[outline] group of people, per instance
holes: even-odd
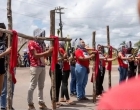
[[[70,99],[70,95],[71,97],[75,96],[76,97],[78,101],[87,100],[89,99],[86,96],[85,90],[88,80],[88,75],[90,72],[89,63],[90,65],[90,60],[95,57],[94,53],[89,53],[84,41],[80,38],[76,47],[73,51],[66,51],[65,44],[65,42],[59,42],[59,49],[57,63],[55,66],[56,73],[55,71],[56,77],[55,81],[56,83],[56,95],[55,93],[56,98],[55,100],[57,107],[63,106],[64,105],[60,102],[64,102],[67,104],[72,105],[77,104],[71,100]],[[38,100],[39,108],[42,109],[47,108],[43,99],[43,91],[45,79],[46,72],[45,65],[45,58],[52,56],[53,50],[54,47],[52,46],[48,49],[44,48],[44,41],[40,40],[34,41],[36,40],[32,40],[28,42],[28,45],[30,65],[31,76],[30,83],[28,91],[27,99],[28,105],[29,106],[28,110],[35,110],[34,104],[33,101],[33,93],[37,85],[38,85]],[[111,62],[117,58],[118,60],[119,68],[118,68],[120,75],[120,82],[125,81],[127,77],[131,78],[136,76],[136,72],[137,66],[139,62],[140,57],[136,57],[132,56],[131,50],[134,48],[132,48],[132,44],[130,41],[125,45],[120,45],[120,47],[118,50],[118,57],[114,58],[110,58],[105,52],[104,47],[105,46],[97,45],[97,49],[99,56],[98,72],[96,76],[96,94],[97,98],[100,98],[105,91],[104,90],[103,85],[104,77],[106,69],[106,64],[107,62]],[[7,83],[6,67],[5,62],[6,64],[6,55],[10,54],[11,48],[11,47],[7,48],[6,37],[5,33],[0,32],[0,47],[1,45],[0,52],[0,98],[1,108],[2,110],[6,110],[6,104],[7,88],[6,81]],[[69,94],[68,87],[68,80],[71,73],[70,89],[70,93]],[[50,97],[52,101],[52,86],[50,89]],[[1,22],[0,27],[5,29],[5,25]],[[59,96],[60,90],[61,88],[61,97],[59,101]],[[49,72],[50,78],[51,76],[51,68]],[[12,88],[14,93],[14,83]],[[113,47],[109,47],[110,49]]]
[[[119,68],[118,68],[120,75],[120,80],[119,80],[120,82],[125,81],[126,81],[127,77],[129,79],[135,77],[137,72],[138,69],[138,74],[140,73],[139,69],[140,69],[139,67],[140,63],[140,55],[138,51],[138,49],[136,53],[135,52],[136,48],[134,51],[134,48],[132,46],[132,42],[130,41],[124,45],[120,45],[118,56],[118,58]]]

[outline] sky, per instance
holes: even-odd
[[[78,38],[82,38],[85,42],[91,46],[92,44],[92,34],[95,30],[96,32],[96,44],[107,45],[107,35],[106,26],[108,25],[110,28],[110,39],[111,45],[117,48],[121,42],[131,40],[133,44],[138,41],[139,41],[140,31],[139,32],[140,27],[140,23],[138,18],[137,9],[137,0],[12,0],[12,7],[13,25],[13,29],[19,32],[29,35],[33,35],[33,31],[37,28],[40,28],[45,30],[46,32],[46,36],[49,37],[50,27],[50,10],[55,9],[55,6],[56,7],[60,6],[65,8],[65,9],[61,11],[65,13],[63,15],[62,13],[63,31],[63,36],[66,37],[69,35],[72,39]],[[7,26],[7,0],[0,0],[0,22],[4,22]],[[59,16],[56,12],[56,32],[58,28],[59,30]]]

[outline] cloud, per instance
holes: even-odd
[[[49,31],[50,25],[50,10],[51,10],[58,6],[61,6],[67,8],[62,11],[66,13],[62,15],[63,29],[63,36],[71,35],[70,36],[70,37],[75,38],[83,38],[87,44],[88,43],[91,47],[92,39],[92,32],[96,30],[96,43],[101,43],[99,44],[107,45],[107,37],[106,26],[109,25],[110,29],[110,35],[111,45],[117,47],[122,41],[126,41],[130,40],[134,43],[139,40],[140,33],[139,32],[139,21],[137,13],[137,0],[86,0],[88,1],[82,0],[71,0],[73,1],[65,0],[53,0],[49,1],[45,0],[15,0],[12,1],[13,21],[13,28],[18,31],[27,34],[32,35],[35,28],[42,28],[46,30],[46,36],[49,36],[50,30]],[[7,6],[6,0],[1,0],[0,7],[0,11],[1,17],[0,15],[1,22],[5,22],[7,25],[6,4]],[[59,27],[59,16],[60,15],[56,14],[56,31]]]

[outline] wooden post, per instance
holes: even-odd
[[[109,26],[107,26],[107,45],[110,46],[110,39],[109,30]],[[109,79],[108,86],[110,89],[111,87],[111,71],[109,69],[108,74],[108,79],[109,77],[108,81]]]
[[[92,67],[93,71],[93,101],[95,104],[96,100],[96,83],[95,70],[95,56],[93,59],[93,69]],[[92,45],[93,49],[96,49],[96,45],[95,38],[96,32],[93,32],[93,33],[92,37],[93,35],[92,41]]]
[[[52,110],[55,110],[56,108],[56,81],[55,83],[56,79],[55,81],[56,78],[55,71],[51,71],[51,80],[52,94]],[[55,35],[55,10],[51,10],[50,13],[50,35]],[[51,45],[53,45],[53,42],[50,42]]]
[[[8,64],[7,75],[7,110],[11,110],[12,108],[12,77],[10,73],[9,74],[10,70],[9,72],[9,66]],[[8,30],[12,30],[12,15],[11,4],[12,0],[7,0],[7,12],[8,26]],[[11,45],[11,41],[12,37],[8,37],[8,47],[12,46]],[[8,58],[8,63],[10,59],[10,55]],[[11,34],[8,35],[11,36]]]

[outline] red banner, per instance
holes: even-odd
[[[12,76],[12,80],[15,85],[16,82],[15,73],[15,69],[17,65],[17,56],[18,42],[18,37],[17,32],[13,30],[12,33],[13,33],[12,40],[12,47],[10,57],[10,73]]]
[[[51,66],[51,70],[54,71],[55,69],[56,63],[57,65],[58,56],[59,42],[59,41],[58,37],[54,36],[49,36],[54,39],[54,40],[53,44],[54,42],[53,47],[52,59]]]

